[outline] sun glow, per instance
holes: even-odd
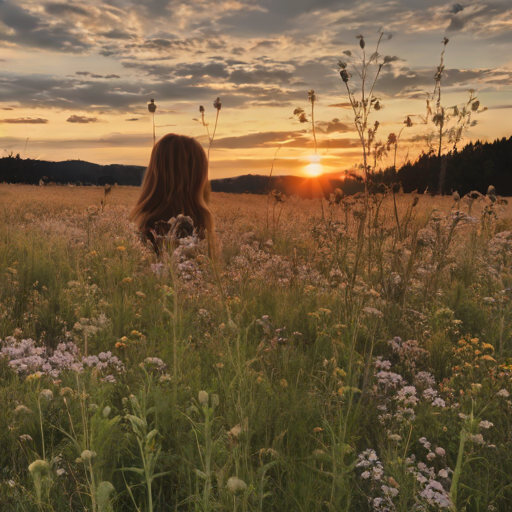
[[[316,154],[307,157],[310,162],[304,169],[307,175],[311,177],[315,177],[320,176],[323,172],[323,166],[321,163],[321,157]]]

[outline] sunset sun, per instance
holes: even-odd
[[[304,169],[306,174],[310,177],[316,177],[320,176],[323,172],[323,166],[321,163],[321,157],[316,154],[308,157],[310,164],[306,165]]]

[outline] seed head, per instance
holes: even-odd
[[[199,107],[199,111],[200,113],[204,113],[205,111],[204,106],[200,105]]]
[[[350,76],[348,73],[346,69],[342,68],[340,71],[340,76],[345,83],[349,83],[348,82],[350,78]]]
[[[218,110],[220,110],[222,105],[219,97],[217,97],[213,104],[214,108]]]
[[[150,101],[148,103],[148,111],[151,113],[155,113],[157,107],[154,101],[154,99],[150,99]]]
[[[90,462],[96,455],[96,452],[89,450],[84,450],[81,454],[81,458],[84,463]]]
[[[198,396],[199,403],[203,406],[208,406],[208,402],[209,396],[207,392],[203,390],[200,390]]]
[[[247,484],[242,480],[237,477],[230,477],[227,482],[227,487],[230,492],[234,494],[245,491],[247,488]]]
[[[34,474],[38,474],[43,475],[47,474],[50,468],[50,467],[47,461],[38,459],[40,460],[36,460],[30,464],[28,468],[30,473],[34,475]]]

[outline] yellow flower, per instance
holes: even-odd
[[[480,350],[475,350],[474,354],[478,356],[479,355],[482,353]]]
[[[324,431],[324,429],[320,427],[315,427],[313,430],[314,433],[318,433]]]
[[[492,356],[488,355],[485,355],[480,358],[482,360],[493,362],[497,362],[496,361]]]
[[[288,387],[288,383],[286,379],[281,379],[280,382],[280,386],[285,389]]]
[[[130,283],[132,282],[132,278],[128,277],[124,278],[122,282],[125,283]]]
[[[492,350],[490,351],[494,352],[494,348],[493,345],[492,345],[488,343],[483,343],[482,346],[483,349],[486,350]]]
[[[118,342],[115,344],[115,348],[119,349],[127,347],[126,346],[126,344],[122,342]]]
[[[143,292],[139,291],[138,292],[137,290],[136,295],[141,298],[146,298],[146,296]]]
[[[120,246],[116,247],[117,250],[121,252],[125,252],[126,251],[126,247],[122,246]]]

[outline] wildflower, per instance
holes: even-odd
[[[126,344],[122,342],[116,342],[115,347],[117,349],[121,349],[126,347]]]
[[[242,433],[242,429],[240,425],[237,425],[233,427],[233,428],[229,430],[228,434],[232,436],[233,437],[238,439],[239,435]]]
[[[361,310],[369,316],[374,316],[380,318],[381,318],[384,316],[382,312],[379,310],[375,308],[371,307],[366,307]]]
[[[492,362],[496,362],[496,360],[491,356],[486,354],[481,357],[480,360],[483,360]]]
[[[485,444],[485,441],[482,435],[483,434],[476,434],[474,435],[470,435],[468,439],[476,444],[480,444],[481,445]]]
[[[441,478],[445,478],[444,479],[448,478],[448,473],[446,469],[442,469],[438,472],[438,476]]]
[[[141,298],[146,298],[146,294],[142,293],[144,292],[138,291],[137,290],[136,295]]]
[[[444,457],[446,455],[446,451],[441,447],[436,447],[435,449],[435,453],[440,457]]]
[[[111,482],[105,481],[101,481],[96,490],[96,495],[100,511],[101,510],[107,510],[107,507],[110,500],[110,495],[115,489]]]
[[[443,408],[446,406],[446,402],[441,398],[437,397],[439,398],[434,399],[432,403],[433,406],[435,406]]]
[[[40,393],[40,397],[44,398],[48,401],[52,400],[53,396],[53,392],[51,390],[47,389],[43,389]]]
[[[120,252],[124,252],[126,251],[126,247],[122,246],[117,246],[116,249],[117,250]]]
[[[32,413],[32,410],[31,410],[27,407],[24,405],[19,405],[15,408],[14,413],[17,414],[21,413],[25,414],[29,414]]]
[[[365,471],[361,474],[361,478],[366,479],[370,478],[371,474],[369,471]]]
[[[73,394],[73,390],[69,387],[63,387],[60,392],[60,396],[65,397],[72,396]]]
[[[20,440],[23,442],[28,442],[33,441],[33,439],[30,435],[26,434],[22,434],[24,435],[20,435]]]
[[[507,398],[511,395],[509,393],[506,389],[502,389],[497,392],[497,396]]]
[[[63,476],[67,474],[66,470],[62,468],[60,468],[56,470],[56,473],[58,477]]]
[[[80,458],[81,458],[84,463],[90,462],[95,456],[96,458],[96,452],[89,450],[84,450],[81,454]]]
[[[320,427],[315,427],[313,430],[314,433],[319,433],[324,431],[324,429]]]
[[[486,420],[483,420],[479,422],[479,427],[481,428],[488,429],[494,426],[495,425],[491,422]]]
[[[236,494],[240,492],[244,492],[247,488],[247,484],[242,480],[237,477],[233,476],[235,477],[230,477],[227,482],[227,487],[228,489],[231,493]]]
[[[50,467],[47,461],[38,459],[40,460],[36,460],[29,465],[28,469],[30,473],[34,475],[35,474],[43,475],[47,474],[50,468]]]
[[[219,97],[217,97],[213,104],[214,108],[220,111],[221,107],[222,106],[221,101]]]
[[[208,406],[208,402],[209,396],[207,392],[202,390],[200,392],[199,390],[198,399],[200,404],[205,407]]]
[[[133,279],[131,277],[127,277],[122,280],[123,283],[127,283],[127,284],[131,283]]]
[[[284,389],[286,389],[288,387],[288,383],[286,379],[281,379],[280,382],[280,386]]]

